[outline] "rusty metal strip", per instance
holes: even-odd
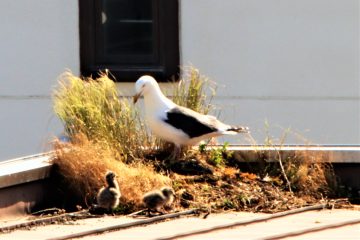
[[[94,215],[89,215],[86,209],[81,211],[71,213],[67,213],[55,216],[42,218],[28,221],[21,223],[3,227],[0,227],[0,233],[8,232],[14,230],[24,228],[26,228],[43,224],[49,224],[63,220],[67,220],[69,219],[73,220],[78,219],[82,219],[87,218],[94,217]]]
[[[122,224],[118,224],[86,231],[72,234],[53,238],[47,239],[50,240],[64,240],[69,239],[80,238],[86,236],[96,234],[100,234],[109,231],[120,230],[132,227],[149,224],[167,219],[176,218],[185,215],[193,214],[197,212],[197,209],[193,209],[185,211],[169,214],[167,214],[150,218],[133,222],[129,223]]]
[[[339,222],[322,226],[312,228],[308,228],[296,231],[294,231],[277,235],[270,236],[268,237],[258,239],[260,240],[276,240],[285,238],[298,236],[310,233],[323,231],[326,230],[338,228],[351,225],[360,224],[360,218],[356,219],[355,219],[347,221]]]
[[[272,214],[268,216],[266,216],[255,218],[250,220],[238,221],[233,223],[220,225],[209,228],[182,233],[175,235],[167,237],[162,238],[158,238],[155,240],[169,240],[182,238],[195,235],[203,234],[215,231],[220,230],[241,226],[257,223],[267,221],[278,218],[283,217],[290,215],[302,213],[307,211],[320,210],[321,210],[327,207],[327,205],[325,204],[318,204],[320,205],[315,205],[291,210],[283,212]]]

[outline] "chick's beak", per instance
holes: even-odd
[[[142,92],[141,92],[137,93],[137,94],[133,96],[133,103],[135,104],[138,100],[142,94]]]

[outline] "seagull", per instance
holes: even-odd
[[[150,215],[151,217],[151,211],[156,212],[163,214],[159,209],[171,205],[174,199],[175,194],[172,188],[170,187],[164,187],[159,190],[155,190],[150,192],[147,192],[143,197],[143,202],[147,209],[149,217]]]
[[[172,158],[173,159],[178,155],[182,146],[194,145],[203,140],[223,135],[234,135],[240,133],[248,133],[248,127],[234,126],[228,125],[220,121],[214,116],[201,114],[188,108],[177,105],[162,93],[156,80],[152,77],[148,75],[144,75],[137,80],[135,84],[135,89],[136,93],[133,98],[134,104],[137,102],[140,96],[144,96],[145,112],[145,118],[152,132],[157,136],[162,139],[173,143],[175,147]]]
[[[98,207],[111,211],[118,206],[121,195],[118,184],[116,180],[116,176],[112,171],[108,171],[105,176],[108,187],[102,187],[99,191],[97,195],[97,199]]]

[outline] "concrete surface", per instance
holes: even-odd
[[[258,223],[212,232],[205,234],[190,236],[182,239],[266,239],[271,236],[304,229],[317,227],[339,222],[348,221],[354,219],[360,219],[360,210],[343,210],[327,210],[307,212]],[[220,214],[212,214],[206,220],[198,217],[185,217],[145,226],[131,228],[119,231],[115,231],[102,234],[85,237],[81,239],[112,239],[116,240],[127,239],[157,239],[164,238],[191,231],[203,229],[234,222],[253,219],[265,215],[260,213],[234,212]],[[81,220],[64,224],[59,224],[35,227],[30,230],[18,230],[14,232],[4,234],[0,234],[0,239],[46,239],[53,238],[106,226],[136,221],[137,219],[122,217],[111,217],[107,216],[102,218]],[[301,235],[296,237],[288,238],[289,239],[359,239],[360,233],[360,224],[357,224],[349,226]]]

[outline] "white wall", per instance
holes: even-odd
[[[265,0],[261,1],[239,0],[220,1],[216,0],[181,0],[181,42],[182,64],[193,64],[220,86],[215,102],[222,112],[221,117],[228,122],[246,124],[250,126],[257,141],[261,143],[264,138],[263,130],[265,118],[269,121],[271,129],[275,137],[280,137],[283,128],[288,128],[301,133],[304,137],[316,144],[360,144],[359,40],[359,0],[340,1],[336,0]],[[295,138],[289,138],[287,143],[298,143]],[[240,138],[233,141],[242,141]]]
[[[219,91],[215,103],[221,111],[221,119],[233,124],[240,123],[249,125],[256,140],[261,143],[264,137],[263,130],[265,118],[269,121],[272,133],[275,137],[279,137],[283,128],[291,127],[316,144],[360,144],[359,55],[359,2],[355,0],[340,1],[336,0],[255,0],[179,0],[181,5],[180,38],[182,65],[191,63],[219,84]],[[78,74],[79,66],[78,2],[73,0],[0,0],[0,127],[1,131],[0,144],[0,161],[43,151],[51,137],[61,132],[62,127],[53,114],[50,94],[58,76],[67,68]],[[133,83],[129,84],[119,84],[119,88],[126,94],[133,93]],[[242,137],[227,139],[234,143],[247,143]],[[296,143],[296,138],[290,138],[288,142]]]
[[[0,7],[0,126],[1,131],[0,142],[0,161],[15,157],[41,152],[46,148],[47,143],[52,136],[61,132],[61,125],[52,114],[51,100],[50,95],[57,78],[66,68],[71,69],[75,74],[79,74],[79,45],[78,22],[78,2],[71,0],[23,0],[19,1],[7,0],[0,0]]]

